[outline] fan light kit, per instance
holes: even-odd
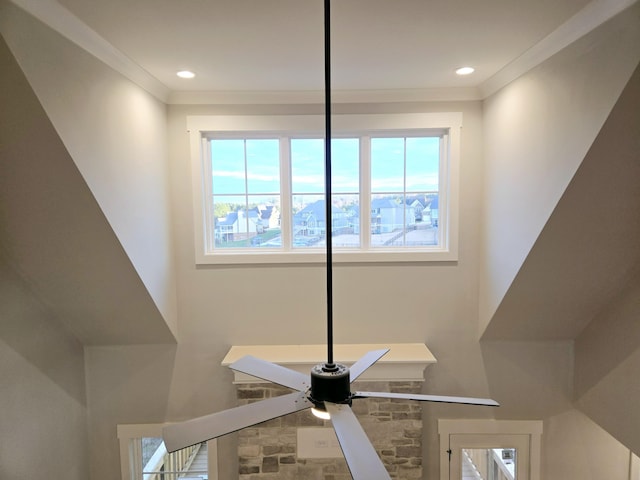
[[[351,384],[390,349],[373,350],[367,353],[349,368],[333,361],[332,280],[331,154],[330,0],[324,0],[325,97],[325,136],[324,140],[325,156],[326,257],[327,301],[327,362],[313,366],[309,376],[285,367],[247,355],[230,365],[231,369],[290,388],[295,392],[166,426],[163,430],[163,437],[167,451],[172,452],[282,416],[306,409],[323,419],[331,421],[351,474],[354,480],[390,480],[390,476],[351,408],[352,401],[361,398],[384,398],[490,406],[499,406],[497,402],[490,399],[382,392],[351,392]]]
[[[311,413],[318,418],[322,419],[323,420],[330,420],[331,417],[329,413],[325,410],[321,410],[317,408],[313,407],[311,409]]]

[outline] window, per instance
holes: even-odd
[[[168,454],[161,436],[163,424],[141,424],[139,425],[118,425],[117,432],[120,445],[121,471],[122,480],[177,480],[181,478],[214,480],[218,478],[217,465],[217,443],[215,439]]]
[[[446,480],[472,478],[499,479],[540,480],[540,462],[541,440],[543,425],[542,421],[532,420],[514,420],[438,419],[438,432],[440,436],[440,480]]]
[[[370,146],[371,190],[370,244],[374,247],[437,247],[440,240],[438,233],[438,207],[441,152],[440,144],[446,139],[445,134],[424,134],[415,136],[372,137]]]
[[[196,116],[188,119],[191,142],[197,263],[272,263],[323,262],[327,227],[324,187],[324,159],[323,116],[245,117]],[[331,226],[335,262],[425,261],[455,260],[457,256],[457,177],[461,113],[436,114],[378,115],[333,115]]]

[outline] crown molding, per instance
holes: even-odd
[[[483,99],[488,97],[549,58],[580,38],[587,34],[619,13],[635,4],[638,0],[592,0],[586,6],[555,30],[480,85],[479,89]]]
[[[324,91],[316,91],[175,91],[170,93],[167,102],[168,104],[183,105],[201,105],[205,104],[228,105],[255,105],[278,104],[320,104],[324,102]],[[475,87],[453,87],[449,88],[379,90],[332,90],[332,102],[338,104],[355,103],[392,103],[454,101],[473,101],[482,99],[479,89]]]
[[[9,0],[14,4],[50,27],[163,102],[169,104],[217,104],[221,105],[278,104],[317,104],[323,102],[323,91],[279,91],[275,92],[207,91],[173,91],[115,47],[67,9],[54,0]],[[477,87],[410,89],[391,90],[333,91],[334,103],[389,103],[455,101],[472,101],[483,100],[622,11],[635,4],[638,0],[593,0],[581,10],[554,31]]]
[[[136,84],[161,101],[166,103],[169,95],[169,89],[155,77],[150,74],[118,49],[97,33],[67,9],[54,0],[9,0],[14,4],[42,22],[63,36]]]

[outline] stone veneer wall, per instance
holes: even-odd
[[[303,459],[297,457],[297,427],[331,427],[331,422],[318,419],[308,411],[304,410],[239,431],[239,480],[352,480],[344,458],[318,459]],[[422,479],[422,402],[371,398],[354,400],[352,407],[373,445],[393,479]],[[254,383],[238,385],[237,393],[239,405],[292,392],[286,388],[271,384]],[[381,391],[405,393],[420,393],[421,382],[362,382],[354,382],[352,391]]]

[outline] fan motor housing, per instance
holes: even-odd
[[[324,364],[314,365],[311,371],[311,381],[310,400],[318,406],[322,406],[323,402],[328,401],[334,403],[351,403],[350,380],[349,368],[341,364],[334,364],[330,365]]]

